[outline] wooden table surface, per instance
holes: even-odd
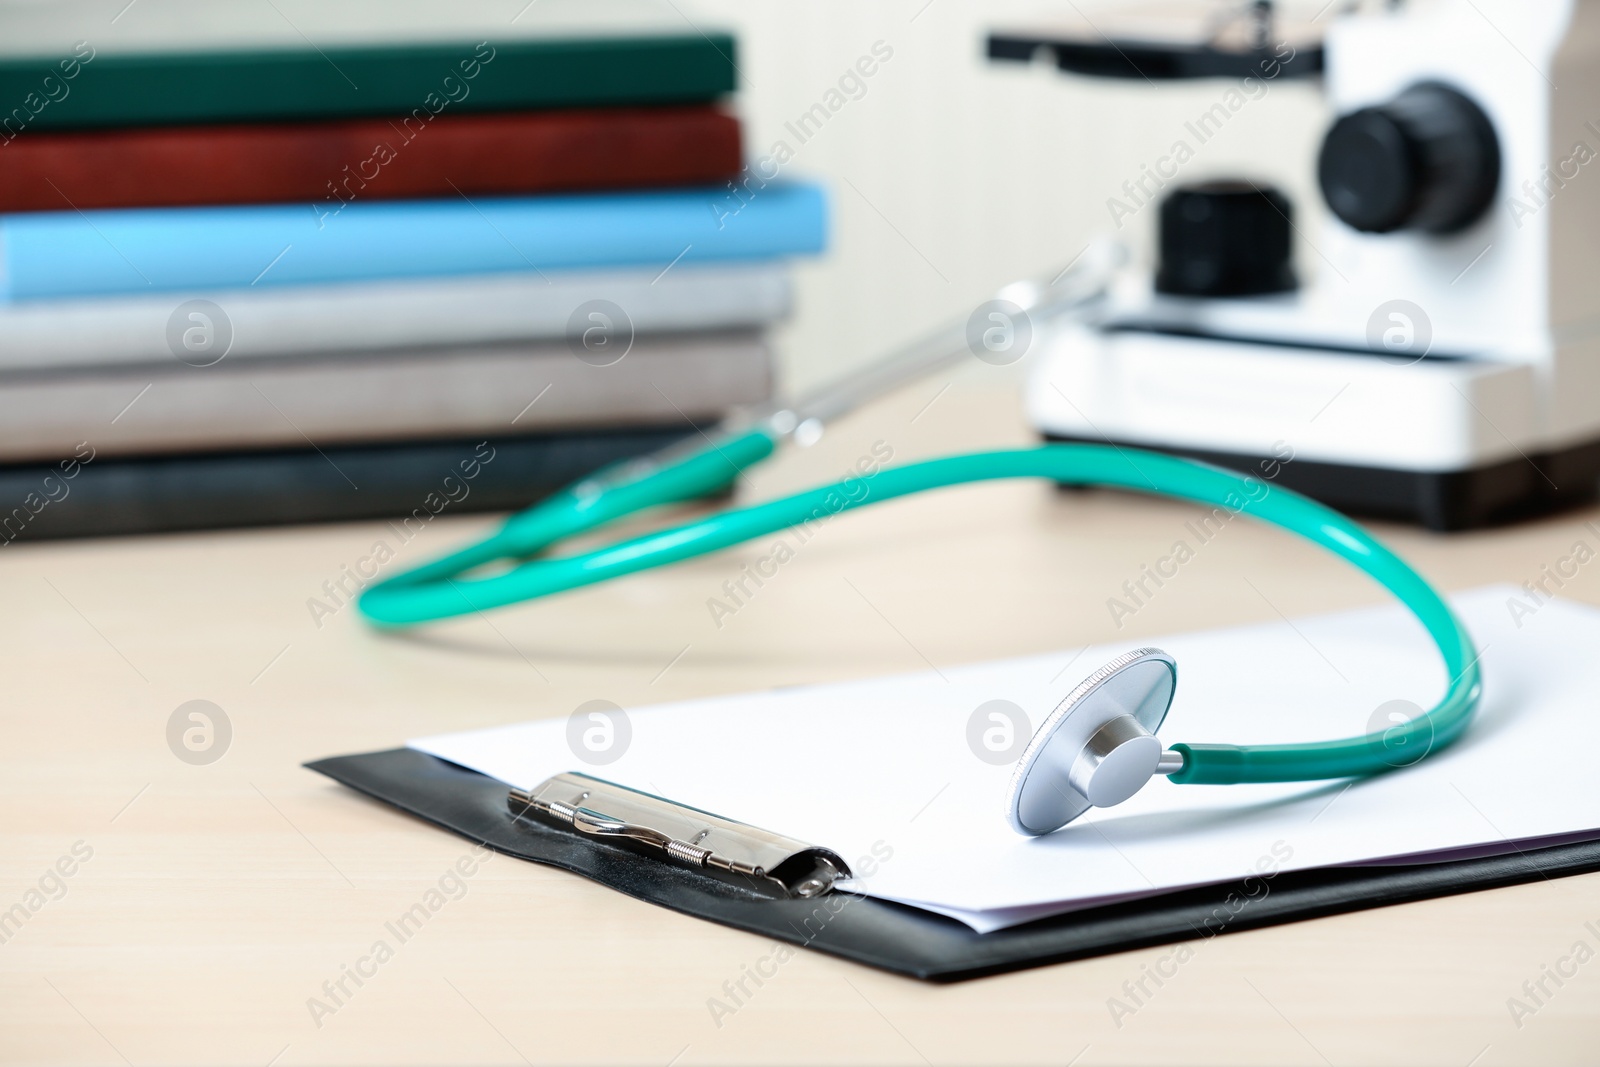
[[[0,634],[8,651],[0,755],[0,909],[13,909],[0,946],[0,1061],[22,1063],[238,1064],[383,1063],[1274,1063],[1595,1063],[1600,1054],[1600,962],[1579,967],[1532,1015],[1514,1019],[1507,1002],[1600,925],[1600,876],[1576,877],[1287,925],[1208,941],[1134,1014],[1114,1019],[1107,1002],[1171,948],[1144,950],[947,986],[929,985],[801,951],[733,1015],[714,1019],[707,1000],[772,948],[768,941],[636,902],[571,875],[500,857],[482,863],[447,904],[329,1014],[309,1007],[472,847],[300,768],[306,759],[397,745],[412,736],[567,713],[597,697],[625,706],[780,685],[861,677],[1381,602],[1381,592],[1313,549],[1251,524],[1233,524],[1118,632],[1104,603],[1140,565],[1165,552],[1195,508],[1110,493],[1071,493],[1021,483],[966,488],[895,503],[832,522],[719,629],[705,602],[769,547],[761,544],[560,598],[397,636],[377,635],[322,590],[384,539],[397,551],[390,572],[491,528],[494,517],[443,514],[406,545],[382,523],[4,547],[0,560]],[[865,411],[750,480],[741,496],[771,495],[841,473],[882,441],[897,460],[1027,440],[1013,385],[972,367],[948,390],[932,381]],[[1570,549],[1593,512],[1453,537],[1383,526],[1379,531],[1446,590],[1531,577]],[[168,720],[189,700],[212,701],[232,725],[224,755],[208,764],[185,763],[168,743]],[[1565,592],[1600,603],[1600,583],[1585,569]]]

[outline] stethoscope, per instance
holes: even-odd
[[[1293,532],[1346,559],[1391,591],[1420,621],[1438,647],[1450,680],[1443,698],[1427,713],[1377,733],[1318,743],[1263,745],[1175,744],[1165,748],[1156,737],[1173,699],[1178,672],[1172,656],[1151,647],[1126,653],[1091,674],[1041,723],[1018,763],[1008,794],[1008,821],[1022,835],[1049,834],[1090,809],[1122,803],[1158,773],[1179,784],[1225,784],[1303,781],[1366,776],[1405,766],[1454,742],[1467,728],[1481,697],[1481,673],[1470,637],[1441,596],[1420,575],[1352,520],[1301,495],[1227,470],[1143,450],[1098,445],[1062,444],[948,456],[861,475],[870,491],[830,484],[570,556],[539,558],[559,542],[651,507],[701,499],[729,488],[743,470],[771,456],[782,441],[814,442],[825,424],[872,398],[970,355],[967,323],[955,323],[798,401],[722,428],[701,441],[607,468],[512,516],[487,539],[370,587],[359,599],[360,612],[380,627],[401,627],[523,602],[718,551],[829,514],[928,490],[974,482],[1029,476],[1068,485],[1113,487],[1229,508]],[[1105,295],[1121,257],[1115,246],[1093,246],[1050,282],[1020,282],[997,294],[1038,324],[1072,313],[1088,316]],[[510,567],[476,577],[469,573],[499,562]]]

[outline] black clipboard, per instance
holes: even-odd
[[[1195,940],[1304,919],[1600,870],[1600,841],[1529,848],[1503,855],[1410,865],[1346,867],[1279,872],[1264,883],[1261,878],[1178,891],[1042,919],[981,935],[954,919],[896,903],[834,890],[810,897],[776,897],[669,859],[645,854],[626,843],[583,834],[508,811],[508,787],[501,781],[416,750],[401,748],[313,761],[305,766],[347,786],[505,854],[571,871],[638,899],[682,913],[904,975],[932,981],[956,981],[1149,946]]]

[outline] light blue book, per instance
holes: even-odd
[[[738,197],[725,186],[681,190],[529,197],[350,202],[338,207],[298,204],[50,212],[0,216],[0,301],[294,285],[435,276],[671,265],[675,263],[772,259],[822,251],[826,233],[826,201],[821,189],[808,184],[784,183],[743,189]]]

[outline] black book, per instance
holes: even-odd
[[[406,442],[349,446],[166,456],[97,458],[89,444],[59,462],[0,466],[0,545],[54,538],[136,534],[300,523],[386,519],[421,522],[437,514],[518,510],[604,466],[669,445],[693,430],[681,423],[675,427]]]

